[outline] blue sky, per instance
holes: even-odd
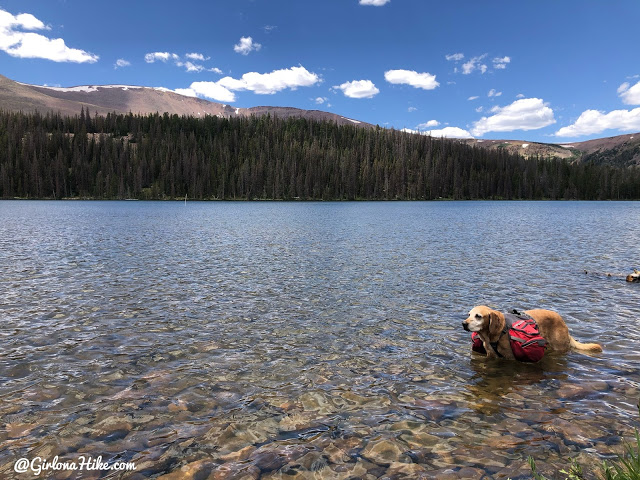
[[[503,1],[371,0],[291,0],[127,1],[93,2],[70,0],[0,0],[0,74],[24,83],[54,86],[117,84],[160,87],[238,107],[269,105],[324,110],[381,126],[425,132],[440,136],[470,136],[487,139],[503,138],[556,143],[565,143],[640,131],[640,0],[507,0]]]

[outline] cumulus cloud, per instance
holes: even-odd
[[[404,132],[409,133],[426,135],[439,138],[474,138],[468,131],[458,127],[445,127],[442,129],[435,129],[422,131],[407,129],[403,129]]]
[[[470,96],[469,98],[468,96],[468,101],[471,101],[476,100],[480,97],[478,96]]]
[[[488,97],[498,97],[502,95],[502,92],[499,92],[494,89],[491,89],[488,93]]]
[[[371,80],[355,80],[350,82],[346,82],[338,86],[334,86],[333,88],[342,91],[345,96],[352,98],[372,98],[380,92],[380,91]]]
[[[617,92],[622,100],[624,104],[631,105],[640,105],[640,81],[632,86],[627,82],[623,83],[618,89]]]
[[[172,91],[181,95],[192,97],[196,97],[198,96],[195,90],[190,88],[183,89],[179,88]]]
[[[219,80],[218,84],[230,90],[248,90],[258,94],[273,94],[285,89],[290,89],[294,90],[299,87],[316,85],[321,80],[317,74],[310,72],[301,66],[285,69],[275,70],[269,73],[262,74],[255,72],[246,73],[239,79],[235,79],[231,77],[225,77]]]
[[[419,110],[416,107],[410,106],[407,111],[410,113]]]
[[[195,64],[189,61],[184,62],[178,61],[180,62],[176,62],[176,65],[180,67],[184,67],[185,68],[187,72],[201,72],[205,70],[205,67],[201,65],[197,64]]]
[[[494,107],[491,111],[494,115],[487,117],[482,117],[479,121],[475,122],[472,131],[473,135],[480,136],[488,132],[505,132],[517,130],[532,130],[542,128],[551,124],[555,123],[554,114],[553,110],[541,99],[535,98],[527,98],[514,101],[513,103],[504,107]]]
[[[469,60],[462,64],[462,72],[464,75],[468,75],[476,71],[478,71],[483,74],[490,70],[486,60],[488,54],[485,54],[470,58]],[[494,70],[501,70],[506,69],[507,65],[511,62],[511,58],[507,56],[502,57],[494,57],[491,63]],[[448,60],[455,60],[456,62],[462,60],[463,56],[462,54],[455,54],[453,55],[448,55],[444,58]],[[458,68],[456,67],[454,72],[458,73]]]
[[[426,72],[424,73],[419,73],[415,71],[405,70],[400,69],[398,70],[392,70],[386,71],[384,75],[387,82],[394,84],[405,84],[410,85],[416,88],[421,88],[427,90],[432,90],[439,86],[439,82],[436,81],[436,76]]]
[[[171,59],[177,61],[181,58],[175,53],[163,52],[153,52],[151,53],[147,53],[144,58],[145,62],[150,63],[154,63],[158,61],[166,62]]]
[[[623,132],[637,131],[640,130],[640,107],[630,110],[617,110],[605,113],[595,110],[585,110],[579,117],[574,124],[560,129],[555,133],[555,136],[562,137],[576,137],[600,133],[609,129],[614,129]]]
[[[189,60],[183,61],[179,54],[168,52],[152,52],[146,54],[144,58],[146,63],[154,63],[157,61],[165,63],[172,61],[176,66],[184,68],[187,72],[191,73],[195,72],[196,73],[207,71],[222,74],[223,72],[219,69],[215,67],[213,68],[208,68],[200,64],[195,63],[190,60],[201,61],[209,60],[210,57],[206,57],[200,53],[188,53],[184,55]]]
[[[419,130],[423,130],[431,127],[435,127],[441,125],[439,124],[441,123],[436,120],[429,120],[428,122],[420,124],[416,127]]]
[[[479,56],[474,57],[469,60],[462,65],[462,73],[466,75],[470,74],[477,70],[484,74],[488,69],[487,65],[483,63],[484,60],[488,54],[484,54]]]
[[[33,33],[34,30],[51,30],[44,23],[31,14],[23,13],[15,16],[0,8],[0,49],[13,57],[24,58],[37,58],[51,60],[57,62],[94,63],[98,61],[99,56],[79,49],[68,47],[62,38],[52,39],[38,33]]]
[[[439,129],[426,131],[424,133],[429,135],[433,137],[456,138],[474,138],[468,131],[458,127],[444,127],[443,129]]]
[[[241,37],[239,43],[234,46],[234,51],[241,54],[246,56],[253,51],[257,51],[261,49],[262,45],[258,43],[253,41],[252,37]]]
[[[209,60],[210,57],[206,57],[202,54],[200,53],[194,52],[192,53],[186,53],[185,56],[187,59],[197,61],[204,61]]]
[[[392,0],[359,0],[359,4],[362,5],[379,6],[383,6],[391,1]]]
[[[328,102],[328,98],[324,97],[318,97],[314,100],[317,105],[321,105],[325,103],[326,102]]]
[[[131,64],[130,62],[124,59],[118,59],[114,65],[114,67],[115,69],[120,68],[122,68],[130,66]]]
[[[202,97],[218,101],[231,103],[236,101],[236,97],[235,94],[225,87],[220,85],[216,82],[202,81],[204,82],[193,82],[188,89],[176,89],[175,92],[183,95],[195,97]]]
[[[457,62],[462,60],[463,58],[464,60],[464,54],[462,53],[456,53],[454,54],[446,55],[445,57],[447,61],[455,61]]]
[[[236,101],[235,91],[251,91],[257,94],[273,94],[285,89],[294,90],[299,87],[313,85],[320,82],[320,77],[314,73],[308,71],[302,66],[286,69],[276,70],[270,73],[261,74],[256,72],[245,73],[240,79],[225,77],[216,82],[207,81],[201,82],[193,82],[189,88],[174,90],[178,93],[185,95],[203,97],[219,101],[232,103]]]
[[[495,69],[506,69],[507,64],[509,64],[511,60],[510,57],[506,56],[504,57],[497,57],[493,59],[493,65]]]

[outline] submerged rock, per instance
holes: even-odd
[[[260,476],[260,469],[254,465],[241,462],[230,462],[219,466],[214,470],[208,478],[208,480],[257,480]]]
[[[237,462],[242,461],[248,459],[251,455],[256,449],[256,446],[251,445],[234,452],[229,453],[220,457],[224,462]]]
[[[362,452],[362,456],[374,463],[380,465],[389,466],[391,463],[405,461],[402,463],[408,463],[409,459],[404,453],[407,450],[401,445],[395,441],[387,440],[381,440],[374,442],[370,442]]]
[[[206,478],[216,465],[208,459],[203,459],[189,463],[170,473],[161,476],[156,480],[197,480]]]
[[[90,427],[91,429],[91,436],[94,438],[100,438],[107,437],[112,439],[123,438],[133,429],[132,417],[127,415],[114,415],[104,419]]]

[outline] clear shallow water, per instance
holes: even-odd
[[[620,443],[640,423],[636,405],[640,396],[640,286],[605,273],[626,274],[639,264],[640,203],[514,202],[375,203],[248,203],[22,202],[0,201],[0,316],[4,325],[0,333],[0,477],[24,479],[12,470],[18,458],[74,459],[81,455],[136,462],[137,472],[48,472],[57,478],[146,478],[170,473],[208,478],[408,478],[450,475],[454,478],[528,478],[527,455],[534,456],[541,471],[553,475],[571,456],[590,466],[622,450]],[[486,361],[470,353],[470,337],[460,326],[470,308],[481,303],[497,308],[550,308],[561,313],[576,339],[603,343],[606,352],[595,357],[572,353],[533,365]]]

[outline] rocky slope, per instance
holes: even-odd
[[[468,144],[491,149],[504,149],[512,153],[516,153],[526,157],[554,157],[566,159],[572,163],[589,162],[619,166],[640,166],[640,133],[635,133],[584,141],[558,144],[530,142],[523,140],[498,140],[466,139],[461,141]]]
[[[261,115],[271,114],[282,118],[301,117],[317,120],[330,120],[342,125],[372,126],[371,125],[328,112],[282,107],[263,106],[250,108],[238,108],[198,98],[181,95],[167,89],[124,85],[90,85],[64,88],[37,86],[19,83],[0,75],[0,110],[31,112],[38,111],[42,113],[52,111],[67,115],[78,115],[83,107],[92,115],[96,113],[103,115],[113,112],[126,114],[130,112],[137,114],[167,113],[190,116],[214,115],[228,118],[240,116]]]

